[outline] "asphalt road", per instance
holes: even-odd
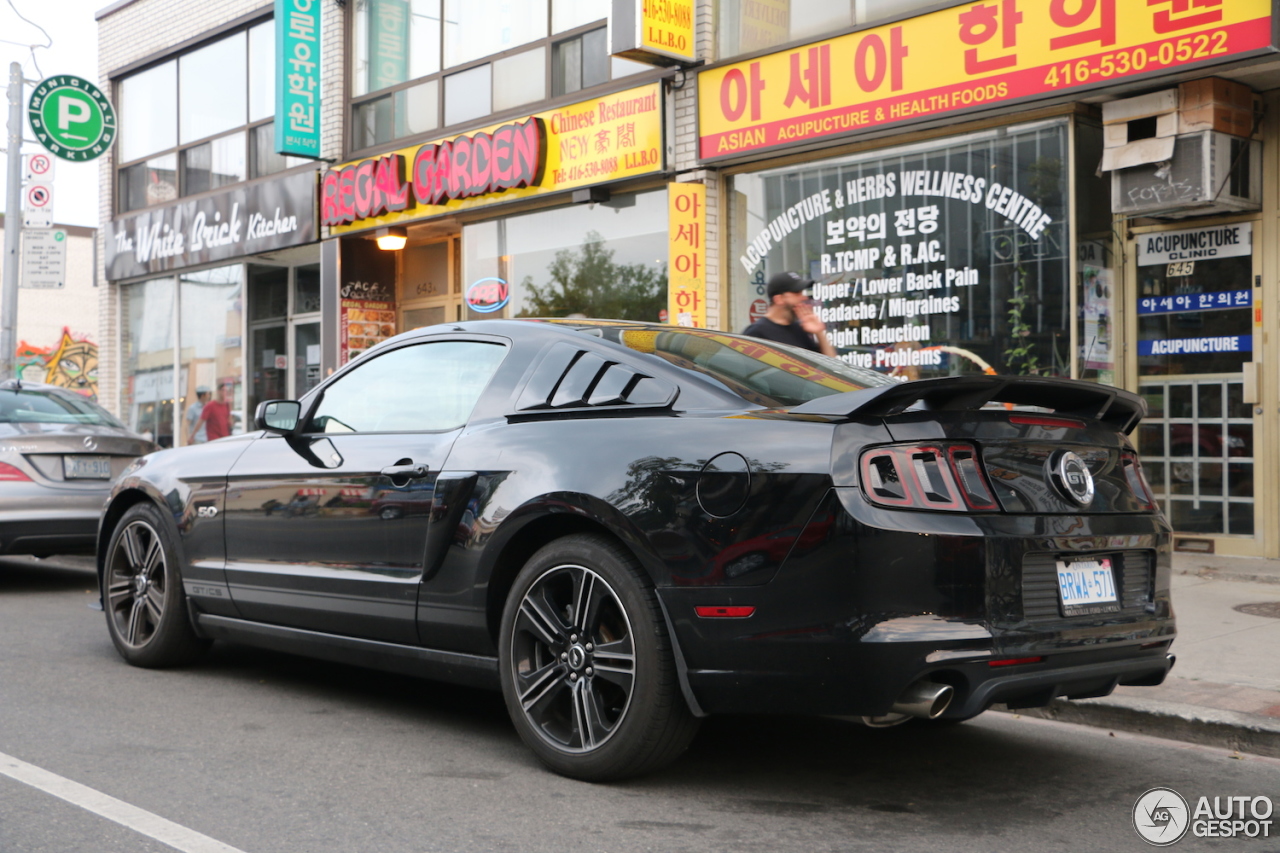
[[[163,842],[11,777],[2,764],[11,757],[247,853],[399,853],[403,851],[611,851],[984,851],[1136,851],[1150,849],[1131,828],[1132,804],[1148,788],[1168,785],[1186,796],[1280,795],[1280,761],[1011,715],[989,714],[961,726],[872,730],[840,720],[738,717],[710,719],[685,757],[660,774],[624,784],[597,786],[567,780],[543,770],[519,742],[498,695],[217,643],[205,662],[183,670],[147,671],[124,665],[110,645],[102,614],[87,608],[96,595],[89,572],[0,563],[0,852],[173,851]],[[1278,809],[1272,839],[1200,840],[1188,836],[1173,849],[1280,852]]]

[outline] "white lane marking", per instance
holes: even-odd
[[[244,853],[238,849],[98,791],[0,752],[0,773],[128,828],[186,853]]]

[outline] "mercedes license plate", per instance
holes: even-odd
[[[64,463],[64,479],[112,479],[110,456],[67,455],[63,457]]]
[[[1102,558],[1097,560],[1057,561],[1057,576],[1063,615],[1067,616],[1091,614],[1116,611],[1119,607],[1111,558]]]

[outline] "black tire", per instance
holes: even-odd
[[[193,661],[207,649],[211,642],[198,637],[191,624],[169,527],[161,512],[148,502],[131,507],[121,518],[112,534],[105,559],[102,580],[102,595],[109,633],[118,652],[130,664],[141,667],[157,668],[181,665]]]
[[[529,560],[515,580],[502,616],[499,651],[501,684],[508,711],[521,737],[542,762],[557,773],[588,782],[614,781],[651,772],[675,760],[688,746],[698,729],[698,720],[689,712],[678,683],[673,651],[654,589],[631,555],[617,543],[601,535],[577,534],[548,543]]]

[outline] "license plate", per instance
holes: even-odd
[[[1096,560],[1057,561],[1057,575],[1063,614],[1067,616],[1111,612],[1119,609],[1112,564],[1108,557]]]
[[[112,479],[110,456],[95,456],[77,455],[75,456],[64,456],[64,479]]]

